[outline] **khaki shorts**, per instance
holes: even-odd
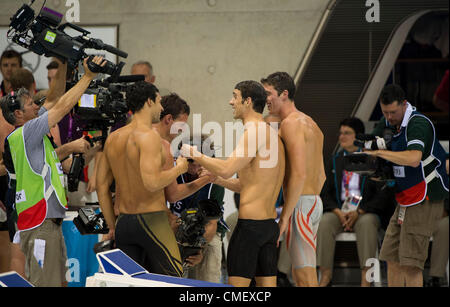
[[[443,206],[442,201],[438,202],[431,202],[426,200],[420,204],[411,207],[407,207],[404,220],[402,225],[398,225],[398,218],[400,206],[397,207],[391,219],[385,235],[380,253],[380,260],[397,263],[403,266],[409,266],[416,267],[422,270],[424,269],[424,265],[428,256],[429,241],[438,220],[442,218],[443,210]]]
[[[222,241],[220,237],[220,234],[216,234],[211,242],[210,241],[203,250],[203,259],[200,264],[186,270],[185,271],[184,277],[219,284],[221,281],[222,252]]]
[[[20,246],[25,256],[26,261],[25,266],[25,272],[30,283],[37,287],[61,287],[66,281],[66,265],[67,257],[66,248],[62,232],[62,227],[51,220],[45,220],[43,224],[35,229],[27,231],[20,232]]]

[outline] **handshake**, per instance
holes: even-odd
[[[195,159],[193,158],[198,158],[202,156],[202,153],[198,151],[197,146],[192,146],[188,144],[183,144],[180,150],[180,154],[181,156],[186,158],[191,161]]]
[[[188,172],[192,175],[195,175],[189,169],[189,164],[195,163],[195,158],[199,158],[202,157],[202,153],[198,151],[197,146],[192,146],[188,144],[183,144],[180,150],[180,155],[176,161],[176,165],[180,167],[183,174]],[[195,174],[200,178],[205,177],[209,177],[209,182],[214,182],[218,178],[203,167],[193,166]]]

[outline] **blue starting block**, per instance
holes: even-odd
[[[122,251],[118,249],[113,250],[97,254],[97,258],[100,266],[103,273],[98,273],[93,276],[88,278],[86,285],[88,287],[153,287],[229,287],[229,285],[219,284],[195,280],[187,279],[155,274],[151,274],[133,260]]]
[[[31,284],[16,272],[7,272],[9,273],[0,274],[0,287],[33,287],[33,285]]]

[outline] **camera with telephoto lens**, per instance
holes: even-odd
[[[118,123],[126,123],[127,117],[129,110],[126,101],[126,93],[129,87],[137,82],[144,81],[146,77],[139,75],[133,76],[120,76],[114,79],[110,77],[106,79],[93,81],[89,87],[80,99],[74,109],[76,114],[80,119],[82,123],[82,131],[103,131],[105,136],[109,128]],[[74,82],[72,86],[76,83]]]
[[[105,44],[100,39],[94,39],[89,37],[90,32],[76,25],[70,23],[60,24],[63,18],[63,15],[46,7],[42,7],[38,16],[36,16],[34,11],[31,7],[36,0],[32,0],[29,5],[25,4],[21,7],[11,19],[7,36],[10,39],[15,43],[39,55],[43,55],[47,57],[57,57],[63,61],[67,60],[70,67],[76,68],[81,61],[88,56],[85,52],[85,49],[93,49],[106,51],[121,57],[127,58],[128,54],[112,46]],[[105,73],[112,76],[119,76],[124,65],[123,61],[117,65],[108,61],[105,67],[98,67],[90,61],[90,67],[98,73]],[[72,37],[64,32],[67,27],[71,28],[82,35]]]
[[[102,213],[96,213],[93,207],[85,207],[78,210],[78,215],[73,221],[78,230],[82,235],[98,234],[109,234],[109,229],[107,225],[106,221]]]
[[[383,159],[361,152],[354,153],[344,156],[344,169],[347,171],[354,172],[368,177],[374,180],[387,182],[390,187],[394,182],[393,168],[391,163]],[[383,132],[383,137],[373,136],[375,135],[358,134],[354,143],[354,145],[368,150],[390,150],[393,136],[393,131],[387,127]]]
[[[86,124],[82,131],[101,130],[106,137],[108,128],[114,126],[117,122],[126,121],[126,115],[128,111],[124,96],[128,83],[144,80],[144,76],[119,76],[125,64],[121,62],[117,65],[109,61],[103,67],[93,62],[93,55],[89,56],[84,50],[89,49],[103,50],[124,58],[128,57],[127,53],[104,43],[99,39],[89,38],[90,32],[76,25],[69,23],[60,25],[63,15],[44,6],[43,5],[37,17],[31,7],[36,0],[32,0],[29,5],[24,4],[11,19],[7,37],[15,43],[39,55],[43,55],[47,57],[55,57],[68,62],[69,67],[76,69],[83,60],[88,57],[87,67],[93,72],[111,75],[106,80],[94,81],[75,107],[77,113]],[[68,80],[67,91],[77,83],[79,76],[75,73],[72,80]],[[80,33],[80,35],[72,37],[63,31],[68,27]]]
[[[222,217],[223,213],[220,206],[216,200],[208,199],[198,201],[198,207],[194,208],[189,208],[183,211],[179,220],[179,226],[176,232],[176,239],[179,245],[183,262],[190,256],[198,254],[201,249],[208,243],[203,236],[205,232],[205,227],[209,221],[219,219]]]

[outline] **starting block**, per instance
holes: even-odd
[[[87,278],[86,287],[229,287],[229,285],[211,283],[202,281],[187,279],[155,274],[150,273],[119,249],[113,250],[97,254],[97,258],[101,269],[103,273],[98,273],[91,277]]]
[[[7,287],[23,287],[21,288],[28,287],[33,287],[33,285],[31,284],[16,272],[7,272],[9,273],[0,274],[0,288]]]

